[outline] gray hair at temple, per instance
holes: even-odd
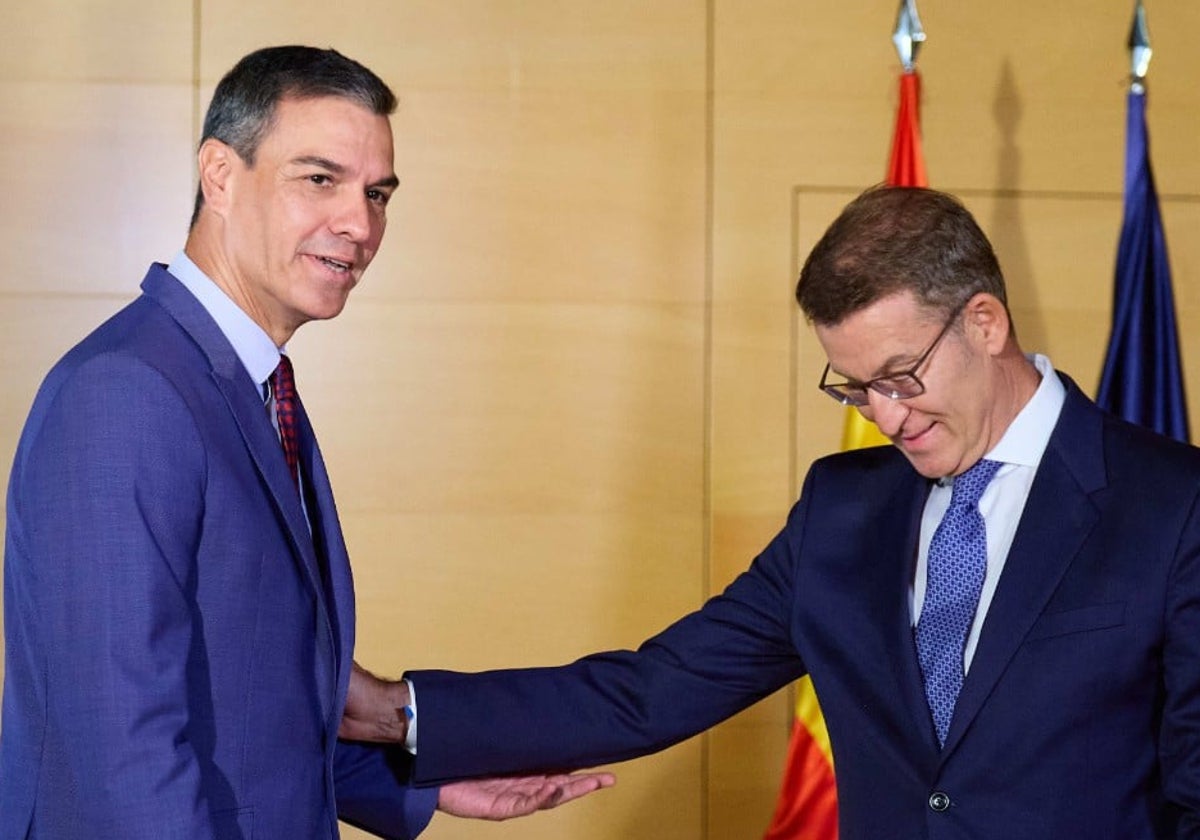
[[[979,292],[989,292],[1007,307],[1004,279],[992,246],[966,207],[952,195],[924,188],[881,186],[870,188],[850,203],[827,229],[804,263],[796,289],[796,299],[809,322],[828,327],[888,296],[908,290],[922,306],[948,314]]]
[[[376,115],[387,116],[395,111],[397,100],[389,87],[371,70],[334,50],[292,45],[264,48],[246,55],[219,81],[207,111],[199,144],[213,137],[229,145],[248,166],[253,167],[258,147],[273,125],[277,104],[286,98],[305,99],[324,97],[339,97],[359,104]],[[194,226],[204,201],[202,190],[198,188],[190,226]]]

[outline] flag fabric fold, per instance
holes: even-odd
[[[1150,162],[1145,114],[1146,98],[1144,90],[1132,90],[1128,93],[1123,223],[1119,241],[1115,273],[1112,326],[1096,401],[1103,407],[1125,419],[1185,442],[1190,438],[1170,270],[1158,198]]]
[[[928,187],[928,181],[924,161],[921,140],[919,114],[920,75],[915,71],[902,73],[900,80],[900,93],[896,124],[886,182],[893,186]]]
[[[785,772],[772,821],[764,835],[764,840],[835,840],[838,836],[836,788],[827,731],[810,680],[807,676],[797,682],[797,709],[785,765]]]
[[[796,715],[775,813],[763,840],[838,840],[836,783],[828,733],[811,680],[806,677],[796,683]],[[889,185],[926,187],[928,183],[921,143],[919,112],[920,75],[914,70],[905,72],[900,76],[898,109],[886,181]],[[844,422],[842,448],[846,450],[889,443],[875,425],[867,420],[854,408],[847,408]]]

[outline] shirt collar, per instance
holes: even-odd
[[[1027,356],[1041,374],[1041,381],[1034,395],[1013,420],[998,443],[985,457],[991,460],[1037,468],[1064,405],[1066,391],[1051,362],[1045,355],[1031,354]]]
[[[282,348],[277,348],[267,333],[218,286],[181,250],[170,263],[167,270],[191,292],[214,320],[232,347],[254,382],[261,385],[265,383],[279,363]]]

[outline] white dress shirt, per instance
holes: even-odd
[[[213,281],[198,268],[185,252],[180,251],[167,267],[168,272],[182,283],[200,303],[214,320],[222,333],[227,339],[252,379],[260,388],[260,393],[280,361],[281,349],[276,347],[268,334]]]

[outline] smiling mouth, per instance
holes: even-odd
[[[322,256],[317,256],[316,259],[328,267],[339,272],[347,272],[352,268],[352,263],[342,261]]]
[[[901,433],[898,437],[898,443],[909,444],[923,440],[930,432],[936,424],[931,424],[920,431],[913,434],[907,434]]]

